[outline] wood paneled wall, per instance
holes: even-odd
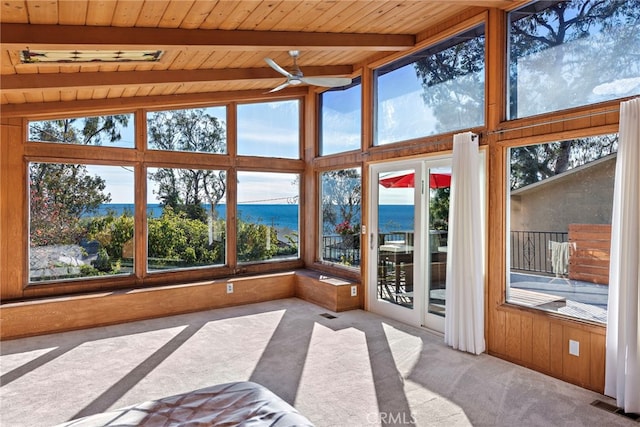
[[[562,119],[557,123],[552,115],[542,118],[520,120],[518,126],[508,123],[513,128],[504,132],[497,130],[489,133],[490,158],[489,163],[489,248],[487,316],[487,331],[488,353],[580,386],[602,393],[604,389],[605,355],[605,341],[606,329],[604,325],[580,321],[535,309],[520,307],[506,303],[506,277],[508,269],[506,257],[507,232],[506,217],[507,195],[507,152],[509,147],[616,132],[618,128],[618,117],[612,110],[617,109],[617,102],[607,106],[581,109],[584,111],[561,115]],[[569,340],[579,342],[579,356],[569,354]],[[500,126],[508,125],[503,122]]]
[[[288,273],[202,282],[136,290],[106,292],[5,304],[0,312],[0,339],[8,339],[100,326],[164,316],[291,297],[295,297],[295,273]],[[226,292],[228,283],[233,283],[233,293]]]
[[[503,83],[497,82],[505,82],[505,46],[506,22],[503,14],[497,11],[490,11],[488,30],[488,51],[487,125],[485,141],[489,146],[488,187],[489,214],[487,227],[488,233],[488,271],[486,311],[486,333],[488,353],[532,369],[601,393],[604,389],[606,326],[579,321],[539,310],[517,306],[506,303],[506,278],[508,267],[506,256],[507,234],[507,152],[509,147],[520,146],[617,132],[619,120],[618,109],[620,100],[575,109],[569,112],[551,113],[524,119],[506,121]],[[579,342],[579,356],[569,354],[569,340]]]
[[[489,353],[521,365],[595,391],[602,393],[604,388],[605,330],[602,326],[590,325],[555,317],[546,313],[502,304],[492,308],[489,342]],[[577,341],[580,353],[576,356],[569,353],[569,340]]]
[[[22,119],[18,118],[4,119],[0,120],[0,299],[16,298],[22,296],[23,270],[23,264],[15,261],[17,255],[20,260],[20,254],[26,254],[26,216],[24,215],[26,178],[23,166],[23,143],[25,136],[25,132]]]

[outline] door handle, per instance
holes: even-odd
[[[371,233],[370,236],[370,249],[373,250],[374,248],[374,233]]]

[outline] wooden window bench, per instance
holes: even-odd
[[[128,290],[121,290],[5,303],[0,306],[0,340],[8,339],[101,326],[185,313],[294,297],[308,301],[334,312],[363,308],[362,285],[310,270],[296,270],[287,272],[243,277],[234,277],[186,284]],[[233,293],[227,293],[228,284],[233,284]],[[356,286],[356,296],[351,296],[352,286]]]

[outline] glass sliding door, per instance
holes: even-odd
[[[372,190],[372,227],[370,237],[371,246],[370,259],[375,260],[371,275],[370,296],[370,310],[409,323],[430,328],[442,332],[444,327],[449,201],[451,178],[451,159],[447,157],[426,160],[378,165],[372,168],[372,182],[378,184]]]
[[[414,162],[383,165],[372,168],[372,204],[370,226],[370,257],[372,261],[370,270],[371,286],[369,290],[369,302],[370,310],[414,325],[420,325],[421,289],[415,286],[416,280],[420,274],[416,261],[420,259],[420,239],[415,240],[416,230],[420,229],[421,208],[420,203],[421,164]]]
[[[444,321],[446,313],[446,275],[448,261],[449,210],[452,178],[452,157],[448,155],[417,160],[372,165],[370,169],[370,212],[368,224],[369,250],[369,310],[407,323],[426,327],[439,332],[444,332]],[[485,189],[485,153],[481,151],[479,157],[479,176],[480,188]],[[485,223],[485,199],[483,190],[481,196],[481,223]]]
[[[448,232],[451,173],[450,158],[441,160],[426,162],[426,172],[428,187],[424,196],[428,227],[425,231],[428,235],[425,252],[427,269],[427,276],[425,280],[427,289],[424,325],[432,329],[443,332],[445,311],[446,293],[447,246]]]

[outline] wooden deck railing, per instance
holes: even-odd
[[[600,284],[608,285],[609,281],[610,248],[611,242],[611,225],[605,224],[571,224],[569,227],[569,241],[572,247],[569,259],[569,278],[577,280]]]

